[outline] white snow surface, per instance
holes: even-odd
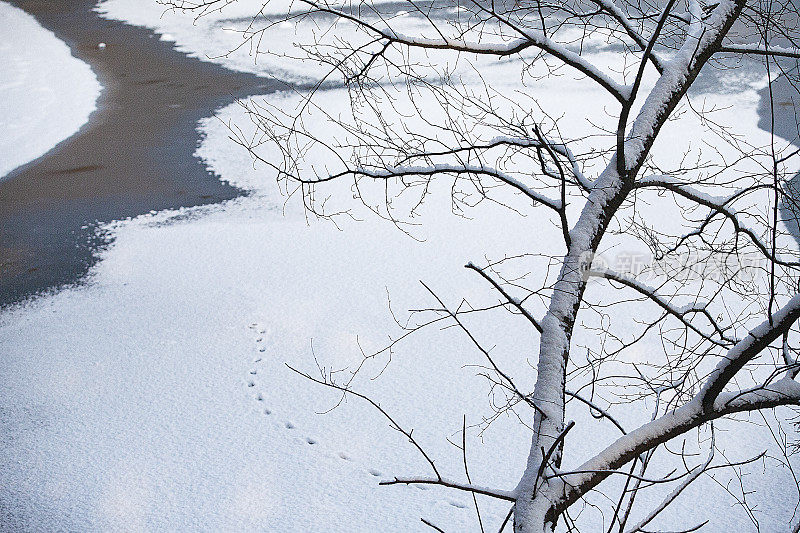
[[[405,440],[365,404],[352,399],[328,416],[314,414],[334,406],[338,396],[291,373],[284,362],[317,376],[310,341],[323,367],[337,369],[360,359],[356,338],[366,350],[384,343],[388,332],[397,333],[387,308],[387,292],[404,310],[413,302],[431,303],[417,280],[423,279],[445,295],[458,294],[463,287],[483,287],[461,266],[482,250],[501,251],[491,228],[459,220],[445,223],[422,244],[405,237],[389,224],[351,223],[341,232],[329,224],[307,224],[296,208],[284,213],[276,190],[261,181],[261,194],[216,208],[194,209],[143,217],[114,226],[116,242],[93,273],[91,286],[44,298],[0,316],[0,339],[4,354],[0,367],[4,397],[0,451],[0,486],[14,488],[5,501],[16,512],[36,519],[35,527],[87,530],[343,531],[424,530],[420,516],[463,530],[474,520],[465,494],[401,487],[378,488],[377,481],[396,475],[430,474]],[[462,365],[471,351],[465,339],[433,330],[407,344],[390,365],[392,379],[359,379],[357,389],[379,395],[382,405],[442,456],[441,466],[459,475],[459,457],[443,439],[459,430],[463,412],[486,412],[485,383]],[[224,128],[212,120],[203,150],[224,175],[261,179],[242,155],[226,145]],[[510,488],[523,457],[480,461],[475,439],[475,478]],[[509,446],[524,450],[525,438],[516,422],[499,422],[511,432],[487,435],[487,449]],[[524,329],[504,335],[503,344],[531,345],[535,338]],[[457,234],[471,235],[469,248],[454,247],[448,242]],[[376,376],[387,361],[385,356],[367,366],[366,376]],[[488,514],[496,522],[502,519],[503,507]]]
[[[153,1],[119,0],[101,0],[96,9],[103,17],[153,29],[163,40],[174,41],[177,49],[197,58],[218,63],[237,70],[272,76],[293,81],[302,81],[319,75],[326,68],[315,61],[307,61],[285,70],[285,56],[296,55],[295,45],[298,41],[295,22],[285,22],[271,28],[266,43],[256,37],[256,42],[266,45],[259,50],[250,43],[245,43],[242,32],[249,29],[257,31],[268,24],[268,18],[293,13],[299,13],[305,10],[304,4],[287,0],[234,0],[215,3],[213,9],[185,11],[171,8]],[[370,0],[370,4],[377,6],[393,0]],[[311,24],[301,23],[305,31],[314,31]],[[262,15],[254,21],[253,16],[258,13]],[[334,7],[338,2],[330,2]]]
[[[0,313],[0,414],[0,515],[13,529],[111,531],[431,531],[419,519],[423,517],[447,531],[475,530],[475,514],[468,494],[425,487],[378,487],[378,480],[431,473],[411,445],[366,403],[352,397],[324,416],[340,396],[293,373],[287,364],[318,377],[320,368],[343,382],[343,369],[400,334],[388,306],[403,320],[405,309],[437,305],[417,280],[423,280],[453,309],[464,298],[477,305],[497,303],[496,295],[463,264],[535,250],[558,252],[560,236],[543,207],[524,217],[485,201],[461,219],[450,214],[449,184],[441,181],[421,213],[413,239],[358,206],[345,182],[330,185],[331,208],[351,208],[357,220],[339,219],[339,226],[305,217],[297,198],[285,199],[266,166],[253,166],[247,154],[229,140],[228,120],[247,128],[245,111],[235,103],[201,125],[206,137],[197,152],[222,177],[252,194],[220,205],[164,212],[108,225],[116,239],[93,270],[88,283]],[[432,327],[400,343],[390,359],[384,354],[367,362],[353,389],[370,394],[428,449],[445,475],[464,482],[462,454],[445,439],[459,442],[463,413],[469,427],[492,415],[486,380],[478,376],[485,361],[459,330]],[[522,473],[530,444],[528,432],[514,416],[502,416],[479,437],[476,428],[468,429],[467,452],[472,480],[477,484],[512,491]],[[521,390],[532,390],[539,338],[524,320],[496,311],[466,321]],[[653,528],[687,529],[708,518],[707,532],[751,531],[748,517],[716,483],[704,477],[688,489]],[[607,119],[602,92],[565,76],[524,87],[544,107],[565,113],[560,126],[566,137]],[[763,531],[783,530],[797,499],[789,473],[764,460],[748,468],[747,487]],[[577,425],[567,440],[564,469],[578,465],[615,438],[615,429],[598,422],[573,401],[567,411]],[[757,94],[751,90],[714,96],[720,122],[734,120],[755,144],[767,138],[757,127]],[[769,433],[754,425],[727,434],[721,420],[716,441],[735,461],[770,448]],[[160,28],[187,50],[192,47],[191,22],[167,22],[131,0],[108,0],[103,6],[126,7],[134,22]],[[702,146],[700,125],[666,125],[656,148],[688,143]],[[496,530],[509,508],[479,497],[487,530]],[[342,90],[324,92],[327,113],[346,115],[349,105]],[[511,86],[519,83],[504,61],[481,74]],[[195,53],[220,53],[228,41],[207,38],[216,22],[197,31],[208,39]],[[664,496],[657,487],[642,494],[638,520]],[[649,412],[634,409],[617,414],[629,428],[649,420]],[[588,507],[580,517],[588,531],[601,530],[601,517]],[[268,101],[288,111],[298,104],[296,95],[277,94]],[[577,331],[572,343],[586,345],[599,342],[592,331]],[[666,148],[655,155],[664,167],[683,155]],[[680,465],[666,457],[651,470],[654,477]],[[673,225],[675,212],[665,207],[649,214]],[[611,296],[594,280],[587,295],[599,300]],[[645,362],[652,356],[647,341],[631,353]],[[629,309],[608,309],[611,318],[629,323]],[[328,161],[311,159],[321,169]],[[535,316],[544,313],[531,302]]]
[[[329,223],[307,222],[295,201],[285,204],[266,168],[253,169],[246,156],[229,143],[224,125],[214,118],[203,125],[207,136],[199,152],[221,175],[254,191],[253,196],[216,206],[149,215],[111,225],[116,241],[93,271],[90,285],[34,301],[0,315],[0,374],[4,397],[0,447],[0,486],[11,488],[3,499],[15,526],[37,529],[123,530],[324,531],[426,530],[421,516],[455,532],[475,526],[469,497],[462,493],[406,487],[377,487],[377,480],[429,472],[409,444],[366,404],[352,398],[330,414],[318,415],[335,404],[339,396],[294,374],[284,364],[318,375],[310,344],[323,368],[336,370],[360,360],[359,344],[367,351],[386,342],[387,333],[398,334],[387,308],[387,292],[395,311],[434,304],[416,280],[422,279],[455,307],[460,297],[491,302],[488,288],[461,266],[486,254],[495,257],[525,248],[535,227],[537,242],[558,242],[555,228],[492,206],[480,206],[471,221],[450,216],[446,200],[430,206],[422,243],[373,218],[343,224],[341,231]],[[458,331],[432,329],[400,345],[384,373],[385,355],[370,363],[354,388],[372,395],[434,453],[442,470],[461,480],[460,455],[444,438],[458,439],[463,412],[471,424],[490,414],[486,383],[470,365],[485,363]],[[478,440],[473,429],[468,439],[471,474],[476,483],[511,490],[523,468],[528,441],[525,429],[510,417],[502,417]],[[530,390],[537,337],[523,322],[495,314],[474,323],[477,333],[493,345],[498,362]],[[695,517],[710,518],[709,532],[747,527],[747,517],[736,506],[723,513],[704,513],[715,500],[726,501],[719,485],[698,481],[666,516],[690,528]],[[571,439],[567,446],[577,462],[615,436],[575,406],[569,416],[592,431],[592,439]],[[758,498],[762,528],[787,522],[794,494]],[[734,433],[726,437],[736,459],[760,452],[767,438],[754,427],[745,438]],[[507,506],[489,505],[483,497],[484,519],[499,524]],[[765,493],[780,486],[783,471],[760,477]],[[241,107],[223,109],[221,118],[246,123]],[[746,115],[755,125],[754,101],[749,111]],[[699,493],[706,504],[693,511]],[[346,187],[337,194],[347,204]],[[643,501],[659,502],[657,493]]]
[[[40,26],[31,15],[0,0],[0,62],[3,72],[0,83],[0,179],[15,168],[39,157],[80,129],[95,109],[102,88],[90,66],[72,56],[68,46],[49,31]]]

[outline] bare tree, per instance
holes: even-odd
[[[514,531],[539,532],[575,527],[568,512],[594,490],[603,490],[611,504],[608,531],[643,531],[695,480],[721,466],[735,468],[737,463],[715,455],[714,438],[704,441],[709,454],[699,459],[680,453],[685,469],[667,476],[647,477],[653,454],[677,438],[724,417],[800,404],[799,374],[800,258],[787,226],[797,203],[786,176],[798,150],[773,135],[769,144],[755,142],[730,123],[717,123],[713,109],[698,105],[689,92],[698,79],[718,75],[743,64],[759,64],[769,78],[768,122],[785,119],[794,107],[776,106],[772,82],[783,74],[796,98],[798,11],[792,0],[656,0],[454,0],[402,1],[403,8],[360,1],[296,0],[280,15],[257,14],[243,33],[243,41],[259,53],[270,53],[270,31],[287,22],[314,28],[288,58],[326,64],[329,73],[302,92],[304,104],[294,113],[252,102],[245,103],[262,136],[235,138],[278,174],[288,193],[300,195],[311,214],[335,219],[347,213],[326,211],[325,185],[348,179],[358,200],[405,231],[437,182],[447,182],[456,215],[485,200],[522,212],[546,210],[561,242],[532,242],[522,255],[469,265],[499,296],[498,305],[523,318],[539,333],[539,348],[524,349],[521,358],[538,349],[534,391],[520,390],[462,319],[473,307],[448,308],[432,290],[433,315],[408,329],[447,322],[461,328],[487,360],[486,376],[508,396],[501,409],[519,409],[532,428],[527,466],[512,491],[447,479],[407,430],[401,430],[429,462],[433,476],[397,478],[389,483],[431,483],[511,502]],[[483,73],[487,58],[502,60],[528,81],[573,75],[604,92],[603,106],[612,126],[587,124],[577,135],[561,132],[559,114]],[[574,424],[564,418],[568,400],[584,404],[599,422],[617,427],[619,437],[576,468],[562,469],[564,448]],[[703,128],[710,140],[702,153],[680,144],[662,149],[681,154],[664,168],[652,150],[668,122],[686,120]],[[632,509],[643,486],[669,486],[662,502],[631,524]],[[652,420],[634,429],[625,428],[614,412],[635,401],[652,409]],[[650,253],[640,268],[622,268],[608,251],[637,245]],[[201,15],[224,7],[231,0],[175,0],[164,4]],[[347,117],[327,110],[324,88],[343,87],[351,100]],[[537,270],[524,280],[507,275],[510,262],[530,260]],[[577,327],[596,332],[597,343],[577,346],[573,337]],[[264,158],[258,148],[267,141],[281,148],[282,160]],[[325,169],[309,163],[308,154],[322,151],[330,158]],[[308,376],[351,395],[351,384]],[[780,433],[786,466],[792,440]],[[372,400],[362,395],[397,427],[401,427]],[[667,210],[667,223],[652,212]],[[612,53],[612,63],[597,58]]]

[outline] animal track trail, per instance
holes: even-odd
[[[249,369],[247,373],[245,381],[248,388],[255,388],[257,385],[257,380],[260,368],[264,358],[261,356],[266,350],[264,341],[267,334],[267,329],[262,327],[257,323],[252,323],[247,327],[255,333],[256,354],[253,359]],[[259,402],[264,402],[265,398],[262,392],[257,392],[254,396],[255,400]],[[270,409],[265,409],[265,414],[271,413]]]
[[[255,321],[248,326],[253,335],[253,346],[254,354],[245,376],[245,382],[248,389],[252,388],[256,390],[252,396],[258,405],[258,412],[264,416],[274,417],[273,423],[278,427],[288,430],[296,429],[294,423],[288,420],[280,420],[274,416],[275,410],[268,405],[268,392],[261,387],[261,377],[269,375],[268,366],[270,359],[267,350],[268,329]],[[317,444],[316,439],[309,436],[302,439],[309,444]]]
[[[270,363],[265,340],[269,337],[268,329],[257,323],[252,323],[247,327],[253,332],[254,338],[253,344],[254,354],[245,376],[245,381],[248,393],[256,390],[252,397],[258,406],[258,411],[261,416],[270,418],[273,426],[294,434],[293,440],[302,445],[316,448],[318,453],[329,459],[342,461],[372,480],[384,478],[383,471],[370,467],[366,467],[347,453],[343,451],[332,452],[325,444],[315,437],[307,435],[290,420],[278,416],[273,408],[269,407],[268,394],[265,390],[260,390],[260,377],[267,374],[266,364]],[[450,498],[436,498],[441,502],[460,509],[467,509],[468,505]],[[425,485],[410,485],[421,491],[427,491],[432,487]]]

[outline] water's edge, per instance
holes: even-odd
[[[798,125],[800,118],[797,113],[797,107],[800,102],[800,94],[798,94],[798,88],[783,75],[772,82],[773,103],[771,107],[769,86],[760,91],[759,120],[758,127],[769,133],[772,129],[771,117],[774,113],[774,134],[778,137],[789,140],[796,146],[800,148],[800,137],[798,133]],[[795,238],[800,244],[800,172],[786,182],[785,187],[788,196],[793,197],[781,204],[781,215],[784,222]],[[778,139],[777,147],[783,146],[783,141]]]
[[[96,231],[101,223],[165,209],[218,203],[247,193],[220,181],[194,153],[201,139],[196,127],[199,120],[240,98],[287,88],[285,83],[227,69],[219,65],[188,57],[162,40],[150,30],[101,18],[93,11],[95,0],[63,0],[57,3],[38,0],[8,0],[35,17],[38,22],[68,44],[74,56],[90,65],[104,87],[95,112],[79,131],[40,158],[13,171],[0,184],[0,307],[19,302],[33,295],[81,281],[95,262],[98,248],[106,244],[106,237]],[[775,134],[799,143],[792,96],[797,93],[782,77],[773,84],[775,99]],[[770,132],[769,91],[760,90],[759,127]],[[782,205],[782,215],[800,242],[800,230],[792,206]],[[788,187],[800,191],[800,173],[787,183]]]
[[[38,0],[9,0],[68,45],[73,56],[89,64],[103,86],[97,109],[79,131],[43,156],[14,170],[0,182],[0,307],[16,303],[36,294],[81,281],[96,260],[96,252],[107,240],[96,232],[98,224],[159,210],[218,203],[247,193],[219,180],[194,153],[201,139],[196,123],[240,98],[287,88],[284,82],[235,71],[190,57],[173,49],[172,43],[162,41],[150,30],[101,18],[93,11],[95,0],[62,0],[56,3]]]

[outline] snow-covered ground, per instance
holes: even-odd
[[[3,72],[0,80],[0,179],[15,168],[37,158],[79,130],[96,108],[96,102],[102,87],[89,66],[72,56],[68,46],[38,24],[32,16],[5,2],[0,2],[0,62]]]
[[[303,4],[287,0],[273,0],[266,2],[259,0],[239,0],[213,3],[210,9],[186,12],[168,8],[154,1],[136,2],[129,0],[102,0],[95,9],[104,17],[150,28],[160,35],[162,40],[175,42],[176,49],[198,58],[222,64],[233,69],[265,75],[296,82],[319,73],[321,68],[315,62],[295,63],[290,66],[278,55],[295,56],[294,46],[298,41],[293,24],[287,23],[271,28],[268,37],[270,54],[265,54],[250,43],[243,43],[242,32],[249,28],[254,16],[259,13],[266,16],[289,12],[300,12],[303,8]],[[378,6],[393,0],[371,0],[371,4]],[[252,27],[256,29],[264,27],[263,18]]]
[[[418,280],[423,280],[453,307],[464,297],[475,303],[497,301],[465,263],[559,245],[557,230],[535,214],[526,218],[490,203],[480,204],[467,219],[451,216],[447,183],[425,206],[413,239],[355,205],[347,185],[333,185],[331,204],[353,208],[360,221],[308,222],[296,198],[285,200],[267,167],[253,167],[248,155],[229,141],[225,122],[249,123],[242,107],[233,104],[201,126],[206,136],[198,152],[221,177],[254,193],[222,205],[160,213],[109,225],[116,241],[93,270],[88,284],[5,311],[0,317],[0,388],[3,392],[0,421],[0,515],[17,528],[87,530],[328,531],[431,530],[419,521],[426,518],[449,532],[473,529],[476,515],[466,494],[421,487],[378,487],[377,480],[428,472],[408,442],[369,406],[352,398],[328,414],[340,396],[293,373],[286,364],[315,375],[355,365],[362,356],[400,333],[387,304],[402,318],[405,309],[435,305]],[[459,442],[463,413],[471,426],[492,415],[486,382],[475,365],[486,364],[458,330],[431,328],[401,343],[393,354],[368,361],[355,388],[372,396],[433,453],[441,469],[463,480],[462,454],[445,439]],[[498,419],[478,438],[477,429],[468,429],[467,452],[475,483],[512,490],[524,466],[529,441],[525,427],[509,416]],[[506,370],[518,376],[518,387],[531,389],[538,337],[523,322],[496,311],[471,324]],[[132,0],[112,0],[102,5],[113,16],[148,25],[201,55],[222,53],[232,37],[218,34],[221,19],[177,22]],[[750,525],[742,508],[728,506],[723,489],[706,479],[687,491],[667,518],[675,528],[695,525],[695,518],[711,519],[707,531],[747,531]],[[605,120],[601,93],[564,75],[555,87],[544,80],[525,88],[538,101],[568,111],[561,124],[566,133]],[[797,499],[785,472],[759,462],[775,471],[756,479],[762,531],[782,530]],[[767,139],[757,127],[755,87],[745,90],[713,97],[723,120],[734,115],[754,144]],[[590,436],[577,431],[598,425],[577,405],[569,415],[579,423],[568,444],[571,454],[587,454],[614,434],[602,427]],[[717,437],[735,461],[761,451],[768,441],[756,427],[746,435],[722,433]],[[701,126],[666,129],[661,147],[688,140],[700,145]],[[484,521],[496,528],[509,508],[481,499]],[[347,101],[339,91],[324,93],[329,113],[347,113]],[[504,63],[496,63],[484,76],[517,84]],[[288,110],[297,104],[296,96],[274,95],[270,102]],[[665,164],[682,154],[659,152]],[[726,501],[723,513],[711,511],[715,501]],[[576,338],[575,343],[592,343],[590,332]],[[622,413],[630,422],[648,414]],[[657,501],[659,496],[644,494],[643,501]]]

